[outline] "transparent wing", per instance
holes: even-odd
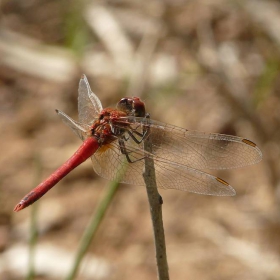
[[[213,133],[209,134],[196,131],[189,131],[185,129],[151,120],[144,118],[128,117],[120,119],[113,125],[117,127],[123,127],[123,123],[130,122],[129,131],[135,136],[142,134],[144,129],[149,128],[148,136],[140,143],[138,148],[143,149],[144,141],[148,141],[152,143],[153,154],[158,157],[174,163],[188,166],[197,169],[226,169],[240,167],[253,164],[259,162],[262,158],[262,154],[259,148],[252,142],[246,139],[240,137]],[[129,134],[126,143],[131,146],[134,141]]]
[[[91,130],[90,129],[90,126],[83,124],[81,124],[75,121],[67,115],[61,111],[60,110],[56,110],[57,113],[64,123],[70,127],[73,131],[81,140],[85,140],[87,137],[87,131]]]
[[[138,151],[136,147],[130,148],[129,152],[130,151],[135,151],[131,155],[134,163],[123,164],[127,162],[125,155],[121,153],[117,140],[110,144],[100,147],[91,158],[92,159],[93,167],[95,172],[102,177],[110,180],[114,180],[118,178],[118,174],[123,174],[122,178],[120,182],[133,184],[138,185],[143,185],[144,183],[142,175],[143,171],[143,164],[144,164],[142,159],[144,155],[143,151]]]
[[[157,184],[158,188],[169,189],[174,189],[207,195],[228,196],[235,195],[235,190],[227,183],[221,179],[201,171],[182,165],[173,163],[163,160],[148,153],[145,153],[140,149],[126,145],[127,152],[133,163],[123,164],[127,161],[125,155],[121,153],[117,141],[108,145],[102,147],[92,156],[92,160],[95,172],[102,177],[112,180],[116,180],[119,176],[119,174],[123,174],[121,182],[139,185],[144,185],[143,173],[144,163],[143,157],[146,156],[154,159],[154,164]]]
[[[85,75],[82,75],[81,80],[80,78],[78,93],[79,91],[78,102],[79,122],[82,123],[89,124],[89,125],[93,123],[94,119],[96,119],[101,111],[102,109],[102,105],[98,97],[92,92],[89,84],[87,79]]]

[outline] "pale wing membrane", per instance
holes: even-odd
[[[144,185],[143,173],[144,163],[143,157],[146,156],[150,157],[154,159],[154,164],[157,184],[158,188],[169,189],[174,189],[208,195],[227,196],[235,195],[234,189],[224,181],[211,175],[189,167],[168,162],[152,155],[134,147],[126,146],[127,151],[131,160],[135,162],[131,163],[128,163],[124,168],[122,163],[126,161],[126,157],[121,152],[116,141],[102,150],[102,148],[93,155],[92,158],[94,169],[98,175],[111,180],[115,180],[118,176],[119,173],[124,173],[121,182],[139,185]]]
[[[85,140],[87,137],[87,132],[90,128],[90,126],[83,124],[81,124],[75,121],[67,115],[61,111],[60,110],[56,110],[57,113],[64,123],[70,127],[73,131],[81,140]]]
[[[121,153],[117,140],[110,144],[99,148],[95,154],[91,157],[93,165],[94,171],[99,175],[104,178],[111,180],[115,180],[118,178],[118,174],[124,174],[120,182],[133,184],[138,185],[144,185],[144,181],[142,176],[143,168],[143,160],[144,154],[142,150],[138,151],[136,146],[132,149],[128,148],[127,152],[133,150],[135,151],[129,154],[134,163],[128,163],[125,167],[122,163],[127,162],[126,156]]]
[[[245,139],[240,137],[213,133],[209,134],[195,131],[189,131],[185,129],[151,120],[143,118],[126,117],[128,118],[122,118],[119,124],[114,124],[117,126],[122,126],[121,122],[127,121],[131,123],[131,128],[140,133],[143,133],[143,128],[148,126],[150,131],[148,141],[152,143],[153,154],[159,157],[175,163],[185,165],[197,169],[203,169],[207,168],[212,169],[226,169],[240,167],[253,164],[258,162],[261,160],[262,156],[260,149],[253,143]],[[128,139],[129,144],[134,140]],[[143,148],[143,143],[141,143],[139,147]]]
[[[159,188],[170,189],[174,189],[207,195],[226,196],[232,196],[236,194],[234,189],[226,182],[216,177],[204,172],[194,169],[188,167],[183,165],[174,164],[170,164],[170,162],[163,162],[155,160],[156,181]]]
[[[83,75],[79,83],[79,86],[78,93],[79,91],[78,102],[79,122],[88,124],[92,124],[95,118],[96,119],[97,118],[102,109],[102,105],[98,97],[92,92],[89,84],[87,79],[85,75]]]

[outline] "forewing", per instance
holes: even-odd
[[[56,110],[57,113],[64,123],[69,126],[78,137],[82,140],[86,139],[87,137],[87,133],[86,133],[90,128],[90,127],[84,124],[80,124],[61,111],[60,110]]]
[[[177,164],[185,165],[192,168],[199,169],[203,169],[207,168],[212,169],[226,169],[240,167],[253,164],[258,162],[262,159],[262,154],[259,148],[252,142],[246,139],[240,137],[213,133],[209,134],[195,131],[189,131],[185,129],[151,120],[144,118],[126,117],[114,125],[121,127],[123,122],[130,122],[130,130],[135,136],[136,132],[143,133],[143,129],[149,128],[149,137],[146,137],[144,141],[150,141],[152,145],[153,154],[158,157]],[[143,144],[139,146],[143,148]]]
[[[98,97],[92,92],[89,84],[87,79],[85,75],[82,75],[81,80],[80,78],[78,93],[79,91],[78,100],[78,101],[79,122],[91,125],[93,122],[98,116],[102,109],[102,105]]]

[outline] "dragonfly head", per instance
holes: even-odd
[[[132,115],[136,117],[145,117],[145,104],[141,101],[139,97],[123,97],[117,104],[117,109],[122,111],[128,114],[128,115]]]

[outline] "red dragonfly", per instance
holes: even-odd
[[[116,180],[120,174],[124,174],[119,182],[137,185],[144,185],[143,172],[145,158],[151,158],[154,162],[157,186],[164,189],[174,189],[207,195],[226,196],[235,196],[235,190],[225,181],[202,171],[199,169],[227,169],[254,164],[260,161],[262,157],[262,153],[255,143],[241,137],[213,133],[209,134],[193,131],[152,120],[145,111],[145,105],[138,97],[122,98],[117,104],[116,109],[109,108],[103,109],[100,100],[91,90],[87,78],[83,75],[79,84],[78,108],[79,114],[79,122],[75,121],[61,111],[56,110],[61,119],[68,125],[83,142],[83,143],[70,159],[69,159],[49,177],[30,192],[15,206],[14,211],[18,212],[36,201],[40,198],[72,170],[90,157],[92,161],[95,172],[101,176],[110,180]],[[152,148],[152,152],[148,152],[144,149],[144,145],[147,140]]]

